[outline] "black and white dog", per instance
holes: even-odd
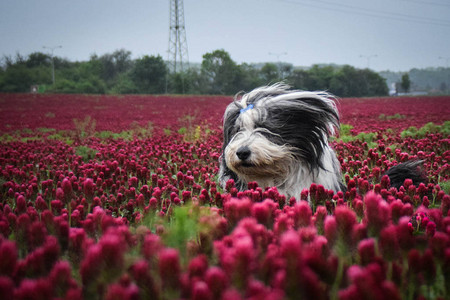
[[[314,92],[291,90],[289,86],[282,83],[278,83],[273,85],[261,87],[239,97],[239,94],[225,110],[223,128],[224,141],[220,164],[219,180],[223,187],[229,179],[234,179],[238,190],[246,190],[248,182],[257,182],[261,188],[276,186],[281,194],[298,199],[302,189],[309,188],[312,183],[321,184],[327,189],[338,191],[346,189],[342,182],[341,167],[334,151],[329,145],[328,140],[339,129],[340,123],[334,96],[324,92]],[[417,163],[413,166],[405,166],[401,167],[414,174]],[[403,175],[399,175],[397,179],[403,183]],[[393,175],[398,175],[395,170],[389,170]]]

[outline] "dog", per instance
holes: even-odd
[[[335,191],[345,191],[346,187],[343,183],[340,164],[334,151],[329,144],[329,138],[334,135],[340,129],[340,119],[336,104],[336,97],[326,92],[315,92],[292,90],[287,84],[281,83],[257,88],[246,94],[238,94],[225,110],[223,121],[223,136],[224,142],[220,158],[219,181],[224,188],[228,179],[233,179],[238,190],[246,190],[249,182],[256,182],[261,188],[276,187],[281,194],[298,199],[303,189],[309,189],[312,183],[323,185],[327,189]],[[416,174],[417,162],[413,162],[389,169],[390,175],[394,180],[396,185],[402,185],[405,178],[402,174],[406,172],[417,177],[416,182],[420,176]]]

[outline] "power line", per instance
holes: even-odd
[[[413,0],[399,0],[402,1],[412,3],[424,5],[438,6],[445,7],[449,7],[450,9],[450,4],[448,3],[431,2],[427,1]]]
[[[346,7],[350,9],[366,12],[367,11],[371,11],[369,12],[382,15],[384,14],[388,16],[410,19],[415,20],[420,19],[427,22],[442,22],[446,24],[450,25],[450,22],[445,20],[439,20],[437,19],[418,16],[412,16],[407,14],[399,13],[384,11],[373,9],[369,9],[361,7],[333,2],[321,0],[315,0],[315,2],[323,3],[323,4],[336,6],[341,7]]]
[[[397,13],[393,13],[353,6],[324,1],[317,0],[313,3],[309,2],[288,0],[273,0],[279,2],[283,2],[291,4],[311,7],[316,8],[323,10],[329,10],[334,12],[338,11],[339,12],[350,14],[357,14],[357,15],[373,17],[398,21],[418,23],[424,24],[450,27],[450,22],[448,21],[436,19],[415,16]],[[322,4],[326,4],[326,6],[318,5],[314,3]],[[328,7],[331,5],[336,7]]]

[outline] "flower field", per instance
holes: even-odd
[[[244,192],[238,191],[231,180],[224,189],[217,184],[218,162],[222,145],[221,121],[223,112],[232,97],[197,96],[108,96],[0,94],[0,299],[394,299],[450,299],[450,97],[416,97],[341,99],[338,104],[342,125],[340,136],[331,142],[340,160],[347,191],[335,193],[314,184],[295,198],[287,199],[274,188],[263,190],[252,182]],[[390,187],[389,179],[382,175],[389,167],[410,159],[422,159],[427,182],[414,186],[409,179],[398,189]]]

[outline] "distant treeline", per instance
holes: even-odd
[[[248,91],[258,86],[274,83],[283,80],[294,88],[306,90],[326,90],[340,97],[383,96],[389,93],[385,78],[368,69],[358,69],[348,65],[342,66],[323,66],[315,65],[308,69],[298,69],[289,64],[266,63],[261,65],[241,64],[234,62],[225,50],[217,50],[205,54],[200,66],[190,68],[182,73],[170,72],[166,63],[161,56],[146,56],[136,59],[131,59],[131,52],[122,49],[102,56],[92,55],[88,61],[74,62],[58,57],[52,57],[39,51],[24,57],[18,54],[14,57],[3,57],[3,65],[0,69],[0,92],[29,92],[33,86],[37,91],[59,93],[132,94],[212,94],[233,95],[240,91]],[[52,74],[54,65],[54,83]]]
[[[410,92],[424,92],[430,94],[448,94],[450,91],[450,68],[439,67],[437,68],[429,68],[421,69],[413,68],[407,73],[411,82]],[[392,89],[401,79],[404,73],[400,72],[385,71],[378,73],[384,78],[385,78],[389,88]]]

